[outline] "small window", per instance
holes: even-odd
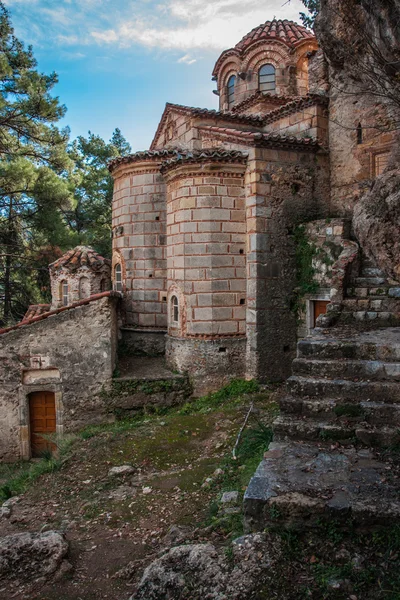
[[[84,299],[90,296],[90,282],[88,278],[86,277],[81,277],[79,281],[79,299]]]
[[[270,64],[265,64],[259,69],[258,78],[258,86],[260,91],[272,93],[276,91],[276,74],[275,67]]]
[[[361,123],[359,123],[357,127],[357,144],[359,145],[363,143],[363,131]]]
[[[114,269],[115,281],[114,285],[115,287],[115,291],[120,292],[122,292],[122,268],[120,264],[117,264]]]
[[[64,279],[61,283],[61,288],[62,304],[63,306],[67,306],[68,304],[68,282],[65,280]]]
[[[107,291],[107,280],[103,278],[100,283],[100,292],[104,292]]]
[[[389,152],[384,152],[386,153],[380,153],[375,155],[375,176],[381,175],[384,172],[388,165],[389,159]]]
[[[227,94],[228,108],[230,109],[233,105],[235,101],[235,89],[236,77],[237,76],[233,75],[228,79],[227,88]]]
[[[171,316],[172,320],[174,323],[178,323],[179,319],[179,307],[178,300],[177,296],[173,295],[171,299]]]

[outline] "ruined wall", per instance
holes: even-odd
[[[167,328],[166,303],[166,222],[165,183],[159,171],[160,162],[150,157],[143,160],[139,158],[128,165],[123,165],[114,171],[113,222],[113,278],[115,283],[115,268],[117,264],[122,264],[122,290],[124,294],[123,311],[125,324],[142,328]]]
[[[316,23],[317,36],[328,64],[330,107],[330,125],[329,129],[331,164],[331,182],[333,209],[336,215],[351,216],[355,204],[369,186],[371,181],[385,169],[394,140],[393,130],[397,128],[400,105],[400,85],[395,71],[400,55],[398,25],[399,9],[394,2],[383,1],[379,3],[371,0],[322,0],[320,13]]]
[[[100,422],[106,418],[103,402],[99,394],[104,382],[111,378],[115,364],[117,327],[116,322],[115,298],[104,297],[85,305],[69,309],[39,321],[0,335],[0,460],[12,460],[30,457],[28,394],[34,391],[47,391],[56,393],[57,423],[57,433],[67,432],[91,423]]]
[[[267,380],[285,379],[289,374],[296,347],[296,317],[290,305],[296,282],[296,275],[292,234],[296,225],[329,214],[329,171],[326,154],[319,156],[312,152],[302,152],[298,150],[279,150],[267,148],[259,148],[251,151],[246,176],[246,199],[248,250],[247,259],[248,266],[247,295],[247,376]]]

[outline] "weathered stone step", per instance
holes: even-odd
[[[385,278],[385,274],[382,270],[375,266],[367,265],[364,261],[361,271],[361,276],[364,277],[374,277]]]
[[[348,287],[346,290],[346,294],[348,298],[368,298],[378,300],[387,297],[388,293],[391,288],[389,286],[373,287]]]
[[[297,346],[299,358],[338,359],[371,360],[382,360],[386,362],[396,362],[400,361],[400,328],[388,328],[384,330],[360,333],[351,338],[313,337],[306,338],[299,341]]]
[[[385,381],[360,381],[356,382],[344,379],[332,379],[305,377],[295,375],[290,377],[287,381],[288,388],[291,394],[301,397],[311,397],[340,398],[352,400],[375,401],[393,403],[400,403],[400,386],[398,383]]]
[[[313,441],[321,440],[330,441],[338,441],[344,443],[355,442],[359,442],[368,446],[390,447],[394,446],[400,442],[400,432],[398,427],[381,426],[377,427],[367,423],[336,423],[323,420],[295,419],[291,416],[281,415],[274,421],[274,441],[283,441],[287,439]]]
[[[355,285],[355,287],[374,287],[381,286],[387,284],[387,279],[384,277],[357,277],[354,279]]]
[[[287,396],[280,400],[281,415],[294,415],[295,418],[306,417],[311,420],[323,421],[341,423],[345,422],[354,423],[359,423],[363,422],[378,426],[390,425],[391,427],[400,426],[400,404],[373,402],[346,402],[339,399],[299,399],[291,396]]]
[[[386,462],[370,449],[358,449],[353,447],[332,449],[332,444],[319,440],[315,442],[297,442],[281,443],[273,442],[246,489],[244,500],[244,522],[246,531],[261,531],[272,525],[293,528],[315,527],[323,521],[344,525],[350,521],[354,527],[370,528],[400,521],[400,484],[398,478],[388,477],[388,473],[396,473],[396,468],[393,462]]]
[[[376,360],[336,360],[301,358],[296,358],[292,364],[293,375],[326,377],[336,379],[355,379],[378,380],[400,381],[400,362],[387,362]]]
[[[398,326],[400,323],[400,312],[379,311],[365,310],[355,310],[353,311],[344,309],[340,316],[339,323],[364,322],[375,322],[377,327],[387,326],[388,327]]]

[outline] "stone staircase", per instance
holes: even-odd
[[[351,285],[346,289],[346,296],[343,303],[343,309],[341,317],[341,322],[349,323],[353,321],[362,322],[372,322],[378,326],[400,325],[400,285],[393,281],[388,280],[383,272],[370,260],[363,256],[361,260],[361,267],[359,277],[355,278]]]
[[[288,438],[302,440],[356,442],[370,446],[393,446],[400,442],[400,329],[390,328],[381,330],[360,333],[349,338],[328,337],[320,334],[298,342],[298,355],[293,364],[293,374],[287,381],[288,395],[281,400],[281,414],[275,423],[275,440]]]
[[[287,380],[287,392],[280,401],[281,413],[274,425],[274,440],[249,485],[244,498],[245,528],[256,532],[274,524],[293,527],[318,526],[322,519],[335,520],[345,525],[368,527],[393,520],[400,521],[400,456],[394,450],[400,446],[400,327],[390,327],[366,330],[341,326],[327,330],[315,329],[312,335],[299,342],[297,356],[293,364],[293,375]],[[376,274],[370,274],[371,279],[377,279]]]

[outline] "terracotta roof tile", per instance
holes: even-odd
[[[50,311],[51,305],[52,304],[37,304],[35,305],[31,305],[29,306],[27,311],[22,320],[23,322],[31,319],[37,316],[39,316],[45,313]]]
[[[315,39],[314,34],[303,26],[298,24],[293,21],[285,20],[278,20],[274,19],[256,27],[242,38],[239,43],[234,46],[234,50],[242,51],[246,49],[255,42],[261,39],[278,39],[290,47],[294,47],[305,40],[311,39]]]
[[[166,170],[170,167],[182,162],[196,162],[210,161],[210,160],[218,162],[236,162],[245,163],[249,154],[236,150],[228,150],[221,148],[213,148],[211,149],[206,149],[193,151],[177,152],[175,156],[164,161],[161,170],[162,172]]]
[[[250,146],[265,146],[279,148],[288,148],[316,150],[320,148],[320,144],[318,140],[310,137],[304,138],[298,138],[292,135],[284,135],[277,133],[269,133],[242,131],[226,128],[207,126],[198,128],[205,133],[209,133],[215,136],[226,137],[227,140],[230,140]]]
[[[63,255],[48,267],[52,271],[63,268],[73,272],[82,267],[86,266],[95,271],[100,269],[104,266],[111,266],[111,261],[103,257],[90,247],[82,246],[77,246]]]

